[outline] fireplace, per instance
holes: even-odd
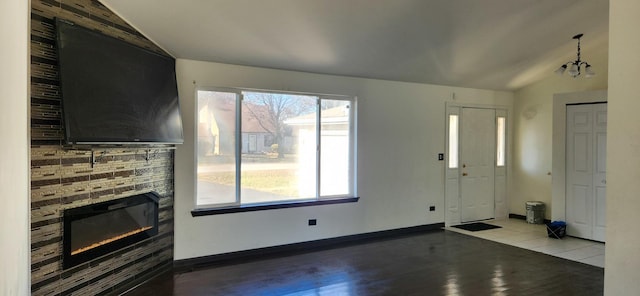
[[[158,201],[160,197],[155,191],[115,200],[65,210],[63,220],[64,229],[63,236],[63,268],[66,269],[83,263],[125,247],[158,234]]]

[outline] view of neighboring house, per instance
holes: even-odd
[[[349,190],[349,154],[344,151],[348,151],[350,127],[349,128],[350,108],[349,102],[339,102],[337,107],[321,110],[320,144],[322,148],[320,160],[321,173],[321,194],[325,196],[343,194]],[[315,163],[316,157],[315,153],[316,139],[315,131],[317,123],[316,112],[284,120],[284,123],[293,128],[293,135],[297,142],[300,163]],[[314,184],[315,170],[305,170],[308,174],[300,176],[299,189],[301,193],[311,194],[314,188],[304,184]]]
[[[235,99],[232,94],[217,92],[199,91],[200,108],[198,112],[198,152],[200,156],[215,155],[234,155],[235,122],[236,110]],[[272,145],[277,143],[275,136],[276,125],[268,114],[268,106],[255,104],[243,101],[241,135],[242,143],[241,154],[263,154],[272,151]],[[291,136],[287,134],[285,129],[285,135],[283,141],[284,151],[291,151],[293,140]]]

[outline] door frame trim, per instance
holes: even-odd
[[[552,177],[551,220],[555,220],[566,221],[566,106],[575,104],[590,103],[607,102],[607,90],[598,90],[594,91],[590,91],[554,94],[553,99],[552,143]]]

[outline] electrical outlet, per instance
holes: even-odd
[[[314,226],[317,225],[317,220],[315,219],[309,219],[308,221],[308,225],[310,226]]]
[[[438,156],[438,160],[440,161],[444,160],[444,153],[439,153]]]
[[[435,211],[436,207],[434,206],[430,206],[429,209],[429,211]]]

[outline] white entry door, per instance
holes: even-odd
[[[606,183],[606,148],[607,106],[606,103],[567,106],[567,120],[566,167],[567,171],[566,182],[566,202],[567,234],[573,236],[600,241],[605,241]]]
[[[490,219],[495,217],[495,181],[496,131],[496,113],[495,109],[462,108],[460,127],[460,163],[459,167],[460,177],[461,222],[465,222]]]

